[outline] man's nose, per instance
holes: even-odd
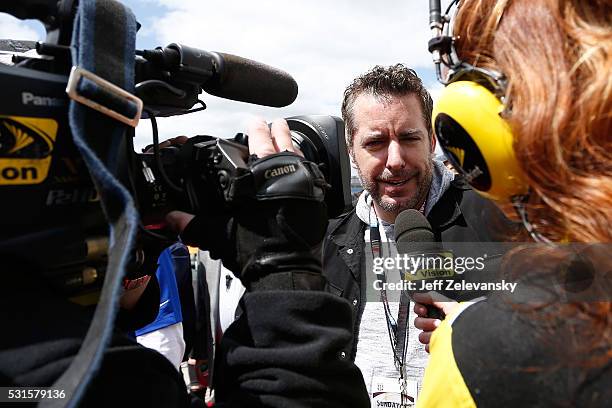
[[[387,160],[386,167],[390,170],[396,170],[403,169],[406,165],[402,155],[401,145],[395,141],[393,141],[388,145]]]

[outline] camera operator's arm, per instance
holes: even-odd
[[[249,127],[249,147],[251,152],[261,158],[250,162],[251,171],[256,182],[254,196],[240,206],[223,229],[211,230],[214,215],[191,217],[176,213],[171,216],[178,226],[186,226],[183,237],[200,243],[220,256],[225,264],[235,271],[247,289],[243,299],[243,315],[224,333],[214,375],[217,400],[222,406],[283,406],[302,407],[335,406],[366,407],[370,403],[360,371],[346,356],[352,334],[352,310],[347,300],[322,291],[325,281],[321,274],[320,258],[311,251],[321,242],[327,226],[326,208],[323,201],[324,181],[318,172],[296,154],[278,152],[293,151],[288,127],[284,121],[274,122],[271,131],[262,120]]]

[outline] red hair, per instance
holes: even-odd
[[[463,0],[453,28],[459,57],[468,63],[502,72],[509,82],[506,95],[507,119],[513,131],[516,157],[532,192],[527,210],[530,219],[536,226],[538,231],[554,241],[612,243],[612,80],[612,4],[604,0]],[[592,364],[604,364],[612,360],[612,302],[601,302],[578,302],[559,304],[545,310],[545,314],[580,322],[580,333],[584,340],[584,349],[578,355]],[[510,257],[510,269],[530,268],[529,258]],[[610,266],[610,253],[603,253],[605,259],[595,273],[605,273]],[[602,245],[602,251],[609,250],[610,245]]]
[[[462,2],[453,32],[458,38],[458,53],[462,59],[478,66],[488,67],[504,73],[508,80],[507,101],[509,123],[513,131],[516,156],[533,193],[528,216],[543,233],[554,241],[569,240],[573,242],[612,242],[612,88],[612,6],[607,1],[559,0],[467,0]]]

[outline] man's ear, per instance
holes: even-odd
[[[354,152],[354,148],[353,150],[352,146],[347,144],[347,151],[350,159],[353,164],[355,163]]]
[[[355,160],[353,154],[352,155],[349,151],[349,155],[350,163],[351,167],[357,169],[356,161]]]
[[[431,152],[433,153],[435,152],[435,148],[436,146],[437,140],[433,132],[432,131],[431,138]]]

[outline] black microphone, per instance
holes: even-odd
[[[222,53],[215,53],[219,56],[220,64],[214,76],[203,85],[203,89],[208,93],[222,98],[274,107],[282,107],[290,105],[296,98],[298,93],[298,86],[296,82],[288,73],[265,64],[234,55]]]
[[[195,90],[199,93],[200,88],[208,93],[222,98],[274,107],[282,107],[290,105],[297,98],[298,88],[297,83],[288,73],[265,64],[230,54],[206,51],[181,44],[173,43],[163,48],[159,47],[153,50],[138,51],[137,54],[143,57],[151,66],[145,64],[137,69],[137,81],[144,81],[148,79],[160,79],[159,69],[165,73],[163,79],[185,91],[184,84],[191,84],[196,86]]]
[[[417,210],[413,209],[403,210],[396,218],[394,228],[395,234],[395,238],[398,254],[407,256],[421,262],[426,262],[426,257],[440,253],[440,245],[435,241],[433,232],[430,224],[424,215]],[[445,315],[441,310],[432,305],[426,305],[427,309],[427,316],[431,318],[444,319]],[[428,266],[422,263],[420,267],[414,266],[413,270],[409,272],[416,276],[420,276]],[[417,293],[421,290],[415,290],[411,293]]]

